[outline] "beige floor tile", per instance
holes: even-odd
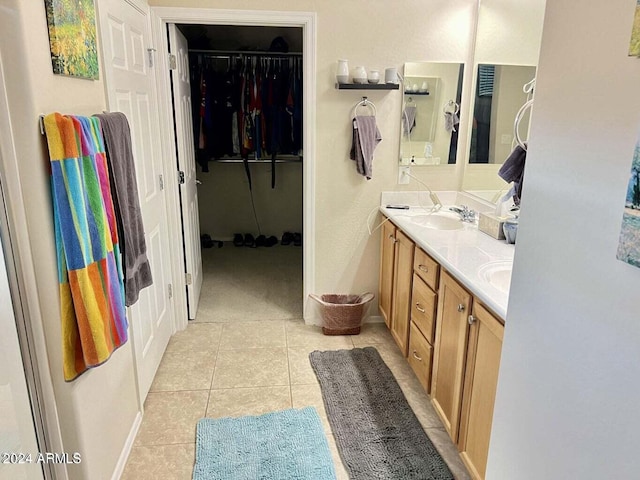
[[[123,473],[120,480],[191,480],[195,458],[195,444],[177,444],[175,445],[145,446],[134,446],[131,452]]]
[[[313,325],[307,325],[302,321],[285,321],[287,340],[287,346],[292,347],[309,346],[319,350],[332,350],[353,348],[353,343],[350,336],[334,336],[324,335],[321,328]]]
[[[385,323],[372,323],[370,324],[363,324],[360,334],[352,336],[352,341],[356,347],[375,346],[379,344],[384,344],[392,347],[396,345]]]
[[[275,387],[237,388],[230,389],[211,390],[209,400],[206,416],[214,418],[229,417],[235,417],[247,415],[260,415],[265,413],[287,409],[292,407],[290,390],[288,386],[279,386]]]
[[[288,353],[289,368],[291,383],[292,385],[309,384],[317,384],[317,379],[310,362],[309,358],[309,354],[317,348],[307,346],[309,347],[291,347],[287,349]]]
[[[165,352],[151,387],[150,391],[156,392],[161,391],[202,390],[207,390],[211,388],[212,379],[216,356],[216,352],[196,350],[189,351],[179,351]]]
[[[423,427],[424,428],[444,428],[440,418],[433,407],[430,399],[423,389],[417,378],[407,380],[402,380],[398,382],[410,406]]]
[[[451,440],[448,434],[445,430],[436,428],[427,429],[426,432],[432,442],[448,466],[454,476],[455,480],[470,480],[470,477],[460,457],[457,447]]]
[[[292,402],[293,408],[300,408],[308,406],[315,407],[321,420],[326,433],[331,433],[331,427],[329,423],[325,409],[321,390],[319,384],[302,385],[292,385],[291,390]]]
[[[329,434],[328,433],[327,438],[333,461],[336,472],[336,476],[337,480],[349,480],[348,474],[343,464],[333,435]]]
[[[217,357],[212,386],[213,389],[266,386],[289,385],[289,376],[286,349],[282,348],[252,348],[250,349],[220,351]]]
[[[172,353],[200,351],[201,352],[209,352],[216,353],[218,349],[222,329],[222,325],[209,323],[203,323],[199,324],[191,321],[185,330],[178,332],[172,336],[167,347],[166,352]]]
[[[145,446],[190,443],[195,442],[196,422],[205,415],[208,398],[208,391],[185,391],[183,392],[155,392],[149,393],[145,402],[145,409],[142,423],[135,442],[136,446]]]
[[[285,330],[283,321],[257,321],[255,322],[244,322],[224,324],[222,328],[222,335],[220,343],[220,350],[252,348],[284,347],[286,346]]]
[[[402,355],[399,349],[396,345],[377,344],[372,346],[377,349],[381,357],[398,381],[405,379],[411,379],[415,378],[415,374],[413,372],[406,359]]]

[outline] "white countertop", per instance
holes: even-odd
[[[462,228],[454,230],[439,230],[426,227],[413,222],[410,218],[419,215],[425,215],[429,211],[422,207],[411,206],[409,210],[389,209],[382,205],[379,210],[396,225],[421,248],[431,256],[487,307],[505,321],[508,302],[508,281],[499,288],[488,281],[483,273],[495,268],[499,269],[512,266],[515,246],[502,240],[497,240],[478,230],[477,224],[466,223],[462,222]],[[448,208],[453,202],[444,206],[439,214],[448,216]],[[383,197],[383,205],[397,202],[389,202]],[[443,203],[449,202],[441,195]],[[454,219],[458,216],[452,213]]]

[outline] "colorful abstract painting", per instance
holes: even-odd
[[[640,56],[640,0],[637,0],[636,6],[633,26],[632,31],[632,35],[630,45],[629,56]]]
[[[45,0],[53,71],[56,74],[92,79],[97,79],[99,74],[96,38],[95,11],[93,0]]]
[[[629,183],[628,185],[623,216],[622,226],[617,254],[617,258],[634,266],[640,267],[640,136],[634,152]]]

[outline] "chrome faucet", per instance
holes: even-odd
[[[469,209],[467,206],[463,205],[460,207],[450,207],[449,210],[459,214],[460,217],[463,222],[473,223],[476,219],[476,211]]]

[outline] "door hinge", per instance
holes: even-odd
[[[163,176],[161,173],[159,176],[159,186],[160,190],[164,190],[164,181]]]
[[[148,55],[149,59],[149,67],[153,67],[154,65],[153,57],[156,50],[155,48],[147,48]]]
[[[172,300],[173,294],[172,284],[168,284],[168,298]]]
[[[169,66],[170,70],[176,70],[177,68],[177,60],[176,55],[172,54],[169,54]]]
[[[178,183],[181,185],[185,184],[185,175],[184,171],[178,171]]]
[[[187,286],[192,284],[192,274],[190,273],[186,273],[185,277],[185,281]]]

